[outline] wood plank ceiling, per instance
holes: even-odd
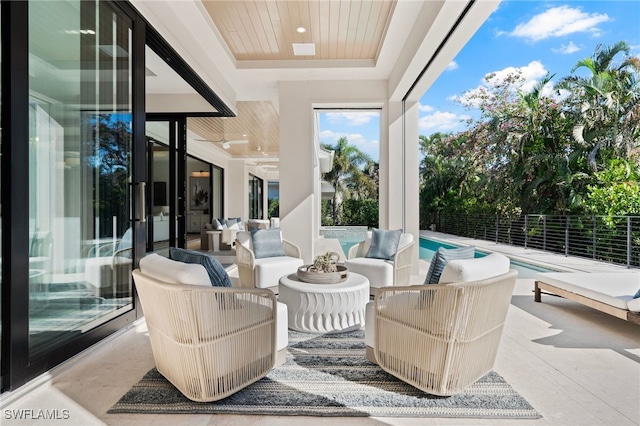
[[[241,61],[313,59],[317,60],[376,59],[395,1],[389,0],[289,0],[237,1],[203,0],[203,4],[235,59]],[[294,57],[292,43],[315,43],[315,56]],[[297,32],[298,26],[306,29],[304,33]]]
[[[246,102],[237,102],[237,117],[221,118],[187,118],[187,128],[198,134],[201,138],[211,142],[222,148],[222,144],[216,142],[223,139],[230,140],[248,140],[248,144],[231,144],[227,151],[231,156],[254,157],[278,156],[279,150],[279,120],[277,112],[271,102],[265,101],[256,101]]]
[[[301,61],[313,61],[315,66],[318,60],[364,60],[373,64],[377,58],[396,0],[202,0],[203,5],[239,67],[243,62],[278,61],[278,67],[299,66]],[[225,119],[225,135],[222,135],[222,119],[202,118],[190,118],[187,125],[204,139],[214,141],[240,139],[249,139],[249,144],[233,144],[226,152],[235,157],[278,156],[279,135],[277,110],[268,102],[237,102],[238,117]],[[315,56],[294,56],[293,43],[313,43],[315,47]],[[304,27],[306,32],[298,32],[297,27]]]

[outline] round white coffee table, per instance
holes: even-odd
[[[288,311],[288,324],[290,329],[304,332],[317,333],[333,333],[344,332],[358,329],[364,325],[365,319],[365,307],[369,300],[369,282],[367,278],[361,275],[349,272],[347,279],[343,282],[335,284],[314,284],[300,281],[295,273],[281,277],[279,281],[279,291],[278,300],[286,304]]]

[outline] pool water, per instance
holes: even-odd
[[[443,247],[446,249],[452,249],[460,247],[455,245],[420,237],[419,254],[420,259],[428,260],[430,261],[439,247]],[[559,272],[556,270],[519,261],[518,260],[510,259],[511,268],[518,271],[518,278],[534,278],[537,273],[542,272]],[[486,256],[488,253],[476,250],[475,255],[476,258]]]
[[[367,230],[367,226],[346,226],[344,227],[324,227],[320,229],[320,235],[326,238],[338,239],[346,257],[350,248],[362,241],[366,238]]]
[[[347,240],[339,239],[341,245],[344,253],[346,257],[347,256],[349,249],[353,246],[361,242],[362,241],[361,239],[357,240]]]

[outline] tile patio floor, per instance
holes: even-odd
[[[543,295],[542,303],[533,302],[533,279],[519,279],[515,288],[495,368],[543,417],[537,420],[389,418],[336,418],[223,415],[150,415],[106,414],[107,410],[154,365],[145,325],[142,321],[119,333],[10,395],[3,395],[0,423],[4,426],[20,424],[107,425],[415,425],[515,425],[640,425],[640,327],[561,298]],[[491,250],[507,252],[511,255],[537,262],[546,262],[577,270],[620,271],[624,268],[482,242],[423,231],[425,235],[451,239]],[[20,422],[6,419],[5,409],[69,409],[69,419],[56,421]],[[426,274],[428,263],[420,260],[420,273],[413,278],[418,283]]]

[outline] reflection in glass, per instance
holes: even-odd
[[[171,183],[170,154],[171,127],[169,121],[149,121],[146,123],[147,157],[148,188],[149,202],[147,209],[147,252],[154,252],[168,258],[170,243],[170,187]]]
[[[154,250],[161,248],[168,249],[169,245],[169,225],[170,217],[169,194],[169,173],[169,146],[153,143],[153,183],[152,192],[153,218],[153,234]]]
[[[132,255],[131,194],[130,186],[132,141],[131,88],[131,22],[112,9],[106,2],[73,0],[63,1],[29,2],[29,248],[29,281],[30,295],[29,316],[30,352],[32,357],[42,355],[131,308],[132,297],[131,278]]]
[[[249,219],[263,219],[263,188],[264,180],[251,174],[249,176]]]
[[[223,218],[223,169],[214,165],[212,168],[213,171],[212,176],[212,189],[211,193],[212,203],[211,218]]]

